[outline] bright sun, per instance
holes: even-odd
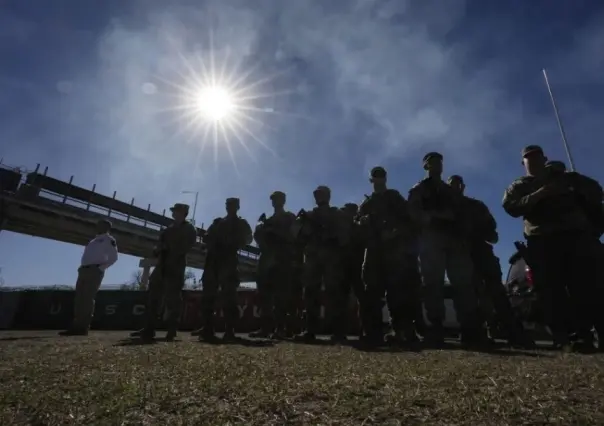
[[[196,106],[199,112],[208,118],[214,121],[219,121],[227,117],[231,113],[234,108],[233,100],[229,91],[224,88],[217,86],[211,86],[202,88],[196,98]]]

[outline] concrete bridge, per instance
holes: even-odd
[[[67,182],[47,176],[47,168],[40,174],[38,165],[35,171],[27,173],[18,169],[0,166],[0,229],[72,244],[86,245],[95,234],[95,224],[100,219],[110,219],[113,224],[112,233],[117,240],[120,253],[142,258],[139,266],[143,268],[143,277],[148,278],[150,270],[155,264],[155,259],[150,257],[153,249],[158,239],[160,230],[170,225],[173,220],[165,215],[165,208],[162,214],[153,212],[150,205],[145,209],[135,206],[133,198],[129,204],[116,199],[116,192],[110,197],[95,192],[95,186],[90,190],[74,185],[73,177]],[[243,282],[255,281],[255,273],[259,251],[257,247],[250,246],[239,252],[241,278]],[[188,267],[203,269],[207,252],[205,246],[199,239],[188,258]]]

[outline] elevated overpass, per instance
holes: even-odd
[[[174,221],[165,215],[165,208],[162,214],[153,212],[149,204],[146,209],[135,206],[133,198],[129,204],[116,199],[116,192],[110,197],[95,192],[95,186],[90,190],[73,185],[73,177],[67,182],[47,176],[47,168],[40,174],[38,166],[34,172],[24,172],[18,169],[0,166],[0,229],[72,244],[86,245],[95,234],[96,222],[100,219],[110,219],[113,225],[112,233],[117,240],[120,253],[142,258],[139,266],[143,268],[143,278],[148,277],[150,268],[155,265],[155,259],[150,257],[153,249],[158,239],[160,230],[170,225]],[[241,280],[245,282],[255,281],[255,273],[259,252],[257,247],[249,246],[239,252]],[[188,258],[188,267],[203,269],[206,257],[206,246],[198,239]]]

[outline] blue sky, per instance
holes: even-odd
[[[404,193],[423,176],[421,157],[434,149],[445,154],[445,173],[464,175],[468,194],[486,201],[499,222],[501,241],[496,248],[504,263],[512,251],[512,241],[521,237],[521,223],[506,216],[499,205],[505,187],[522,172],[519,150],[527,144],[542,144],[551,159],[566,159],[541,72],[546,67],[556,95],[578,170],[600,180],[604,177],[601,165],[604,148],[598,141],[604,130],[604,3],[596,0],[471,1],[339,0],[235,0],[207,1],[131,0],[127,1],[7,0],[0,7],[0,154],[6,163],[34,168],[37,162],[49,167],[50,175],[67,180],[73,174],[75,183],[110,195],[116,189],[119,198],[161,211],[175,202],[193,203],[193,196],[179,194],[183,190],[201,191],[196,221],[207,223],[223,213],[225,197],[240,196],[243,216],[252,222],[271,206],[267,196],[275,189],[285,190],[291,210],[312,206],[313,187],[325,183],[332,188],[334,205],[359,200],[371,190],[367,181],[368,170],[377,163],[388,168],[390,185]],[[214,49],[216,67],[245,78],[246,118],[240,120],[247,128],[238,133],[247,150],[242,148],[234,133],[219,138],[215,157],[211,143],[200,156],[204,135],[185,126],[185,110],[175,111],[181,91],[172,85],[191,87],[191,70],[202,75],[201,60],[208,65],[210,46]],[[82,248],[3,232],[0,236],[0,265],[7,285],[73,284]],[[123,284],[137,267],[138,260],[124,255],[105,277],[105,284]]]

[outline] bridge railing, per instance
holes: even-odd
[[[73,175],[67,183],[46,175],[48,168],[46,167],[43,173],[38,173],[40,165],[32,172],[28,172],[21,168],[13,168],[0,164],[0,168],[12,170],[22,175],[21,180],[17,193],[35,198],[36,196],[57,203],[72,207],[104,217],[115,219],[134,226],[156,231],[160,231],[171,224],[174,220],[165,216],[166,210],[164,209],[161,215],[152,211],[150,203],[146,210],[134,205],[134,197],[129,204],[116,199],[116,192],[113,193],[113,197],[108,197],[95,192],[96,186],[94,184],[91,191],[73,184]],[[253,262],[259,257],[259,250],[256,246],[250,245],[238,253]],[[202,229],[197,227],[198,233],[201,233]],[[198,242],[203,245],[199,238]]]

